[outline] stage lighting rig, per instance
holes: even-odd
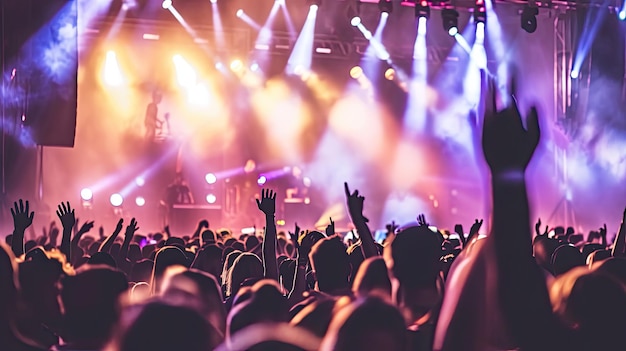
[[[485,23],[486,21],[486,13],[485,0],[476,0],[474,10],[474,15],[473,13],[475,23]]]
[[[521,22],[521,28],[525,30],[526,32],[530,33],[534,33],[537,28],[537,20],[536,16],[538,15],[538,8],[530,5],[526,5],[523,10],[520,18]]]
[[[455,36],[458,32],[458,22],[459,12],[454,9],[450,8],[446,8],[442,10],[442,21],[444,29],[450,36]]]
[[[393,4],[391,0],[379,0],[378,4],[379,10],[380,8],[381,13],[385,13],[389,14],[392,12],[393,8]]]
[[[423,17],[427,19],[430,17],[430,8],[429,4],[427,0],[415,0],[415,16],[419,18]]]

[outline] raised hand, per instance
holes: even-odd
[[[14,201],[14,205],[11,209],[11,213],[13,218],[15,231],[22,233],[29,227],[32,225],[33,220],[34,216],[34,212],[30,211],[29,201],[24,201],[20,198],[19,203]]]
[[[465,236],[464,235],[464,229],[462,225],[463,224],[456,224],[454,228],[454,232],[458,235],[461,242],[461,243],[465,244],[466,240]]]
[[[330,219],[330,222],[328,226],[326,227],[325,232],[326,236],[329,237],[335,234],[335,224],[331,217]]]
[[[263,189],[261,195],[261,199],[256,199],[257,204],[259,209],[267,216],[273,216],[275,213],[276,194],[273,190],[269,189]]]
[[[130,240],[137,231],[140,228],[137,226],[137,222],[135,218],[132,218],[130,224],[126,227],[125,236],[125,240]]]
[[[599,230],[599,233],[601,238],[601,242],[603,246],[606,246],[607,244],[607,227],[605,223]]]
[[[475,219],[475,221],[471,227],[470,229],[470,233],[468,234],[467,241],[468,242],[474,238],[478,233],[483,223],[483,219],[480,220],[480,221],[477,219]]]
[[[82,235],[89,232],[94,226],[94,221],[88,221],[84,223],[83,224],[77,231],[75,235],[77,236],[81,236]]]
[[[74,209],[72,209],[69,202],[61,203],[58,207],[56,213],[60,220],[65,231],[67,229],[72,230],[76,222],[75,213]]]
[[[359,191],[355,189],[355,191],[351,193],[347,182],[344,182],[344,189],[346,197],[348,209],[353,222],[363,219],[366,223],[370,221],[363,215],[364,200],[364,196],[359,195]]]
[[[540,137],[537,109],[532,107],[526,119],[528,129],[524,129],[518,107],[514,99],[510,105],[501,111],[497,111],[494,82],[490,79],[487,97],[482,141],[484,156],[494,176],[503,176],[510,172],[512,176],[523,174],[527,167],[538,144]]]
[[[396,221],[392,221],[392,222],[386,225],[387,235],[389,237],[394,234],[396,233],[394,232],[398,229],[398,225],[394,222]]]
[[[546,225],[543,233],[540,232],[540,228],[542,224],[541,220],[539,217],[538,220],[536,224],[535,225],[535,232],[537,236],[547,236],[549,231],[549,227]]]
[[[419,216],[418,214],[417,221],[419,226],[429,226],[429,223],[427,222],[424,214],[420,214]]]
[[[206,229],[204,228],[208,229],[209,227],[209,222],[205,219],[204,219],[199,222],[198,227],[201,229]]]

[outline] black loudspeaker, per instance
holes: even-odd
[[[11,84],[9,88],[9,94],[14,106],[8,112],[13,116],[6,116],[22,124],[19,138],[24,143],[53,146],[73,147],[75,137],[77,106],[78,32],[77,27],[77,0],[3,0],[3,18],[7,19],[3,25],[3,36],[12,38],[8,49],[3,52],[5,67],[11,74]]]

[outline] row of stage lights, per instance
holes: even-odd
[[[80,192],[80,196],[84,207],[89,208],[93,206],[94,194],[93,190],[89,188],[83,188]],[[110,195],[109,200],[110,204],[115,208],[121,208],[125,201],[124,196],[119,193],[114,193]],[[209,186],[215,185],[219,180],[217,175],[213,173],[207,173],[204,178],[204,179]],[[205,201],[209,204],[215,204],[218,199],[216,194],[210,191],[205,197]],[[264,174],[262,174],[257,177],[257,183],[259,186],[263,186],[269,181],[271,177]],[[135,206],[142,207],[146,205],[146,199],[142,196],[135,196]],[[138,187],[143,187],[145,184],[145,179],[141,177],[137,177],[134,184]],[[302,180],[305,187],[311,187],[311,179],[304,176]],[[287,173],[292,171],[292,167],[285,167],[282,172],[273,172],[276,173]]]
[[[520,27],[529,33],[535,32],[537,28],[537,23],[538,7],[529,3],[523,9],[520,18]],[[442,9],[441,13],[444,29],[450,36],[454,36],[459,32],[458,27],[458,22],[459,12],[452,6],[447,6]],[[414,3],[415,9],[415,16],[430,19],[430,6],[428,0],[413,0],[411,1],[403,1],[402,4],[409,4]],[[486,23],[486,12],[484,0],[476,0],[473,15],[475,23]],[[389,14],[393,11],[393,4],[392,0],[378,0],[378,6],[381,12]],[[317,11],[322,4],[322,0],[305,0],[312,11]],[[162,7],[167,10],[171,8],[173,4],[172,0],[163,0]],[[626,20],[626,6],[617,14],[621,20]],[[236,16],[241,19],[244,15],[244,10],[239,8],[236,12]],[[351,22],[356,27],[360,22],[360,18],[354,17]],[[278,3],[284,4],[284,0],[274,0]],[[213,4],[217,3],[217,0],[209,0]]]

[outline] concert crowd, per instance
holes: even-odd
[[[492,216],[448,230],[433,230],[426,217],[416,213],[417,222],[403,226],[387,225],[387,238],[381,243],[374,241],[363,206],[368,189],[354,190],[344,182],[347,211],[357,234],[356,240],[344,241],[331,220],[325,230],[294,227],[293,231],[279,232],[276,225],[276,192],[264,188],[257,198],[258,214],[266,219],[262,234],[241,234],[215,228],[204,219],[193,233],[142,232],[136,220],[120,219],[113,232],[90,233],[98,224],[78,221],[71,203],[62,203],[57,207],[58,224],[54,223],[27,241],[35,215],[28,201],[16,200],[11,209],[15,229],[0,246],[0,350],[206,351],[211,350],[399,350],[423,351],[430,350],[626,350],[626,211],[614,236],[605,226],[583,235],[570,228],[530,218],[525,173],[540,140],[539,117],[535,108],[523,117],[514,103],[498,111],[493,86],[486,94],[481,147],[490,172]]]

